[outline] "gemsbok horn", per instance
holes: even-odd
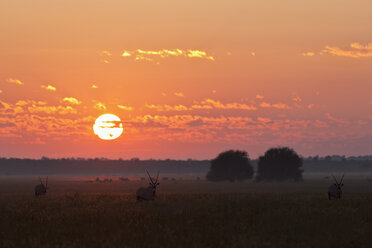
[[[342,183],[344,176],[344,174],[342,177],[339,183],[336,178],[332,175],[335,181],[335,184],[331,185],[328,189],[328,197],[330,201],[333,198],[337,199],[341,199],[342,195],[342,187],[345,185]]]
[[[153,178],[150,175],[146,169],[146,171],[149,177],[150,182],[149,183],[150,186],[146,187],[147,188],[142,187],[138,189],[136,193],[137,197],[137,201],[145,200],[149,201],[153,201],[155,199],[156,189],[159,184],[158,181],[159,175],[159,171],[155,180],[154,182]]]
[[[35,189],[35,196],[44,195],[47,193],[48,185],[48,176],[46,179],[45,186],[44,183],[43,184],[42,180],[39,176],[40,184],[38,185],[36,185],[34,191]]]

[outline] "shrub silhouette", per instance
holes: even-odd
[[[280,147],[278,148],[272,148],[266,151],[264,155],[259,158],[256,181],[260,181],[264,180],[273,181],[286,181],[284,180],[303,181],[302,174],[303,170],[299,169],[302,167],[303,161],[299,156],[293,149],[286,147]]]
[[[233,182],[237,180],[237,181],[241,181],[252,178],[253,174],[253,167],[251,166],[249,158],[247,152],[243,151],[235,150],[229,150],[219,154],[216,158],[211,161],[211,165],[210,170],[207,174],[206,178],[210,181],[229,181]]]

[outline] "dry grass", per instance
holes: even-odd
[[[110,184],[88,183],[58,178],[50,179],[50,191],[47,196],[37,198],[32,196],[32,189],[37,179],[3,178],[0,184],[0,247],[189,247],[342,247],[369,247],[372,242],[372,183],[355,180],[346,183],[344,199],[340,201],[329,201],[326,196],[326,191],[330,181],[312,179],[302,183],[273,184],[259,183],[210,183],[203,181],[187,181],[161,182],[156,202],[135,203],[134,190],[145,182],[114,183]]]

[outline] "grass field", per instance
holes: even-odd
[[[134,193],[138,187],[147,183],[141,181],[104,183],[87,183],[80,179],[68,178],[49,178],[50,190],[45,197],[33,197],[33,188],[38,178],[0,177],[0,247],[228,247],[368,247],[372,247],[372,183],[357,177],[345,178],[344,199],[329,201],[327,197],[327,187],[333,182],[313,176],[300,183],[212,183],[204,181],[189,180],[160,182],[156,201],[136,203]]]

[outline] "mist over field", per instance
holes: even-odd
[[[111,160],[99,158],[93,159],[74,158],[64,159],[52,159],[48,158],[34,159],[0,158],[0,175],[29,175],[82,176],[119,176],[136,177],[145,175],[145,170],[160,171],[162,175],[195,176],[204,177],[210,168],[210,160],[174,160],[170,159],[162,160],[141,160],[137,158],[126,160]],[[346,158],[342,156],[328,156],[326,157],[309,157],[303,159],[303,169],[305,174],[310,173],[344,173],[348,172],[353,173],[365,173],[372,172],[372,156],[350,157]],[[252,159],[251,163],[254,169],[257,169],[258,160]]]

